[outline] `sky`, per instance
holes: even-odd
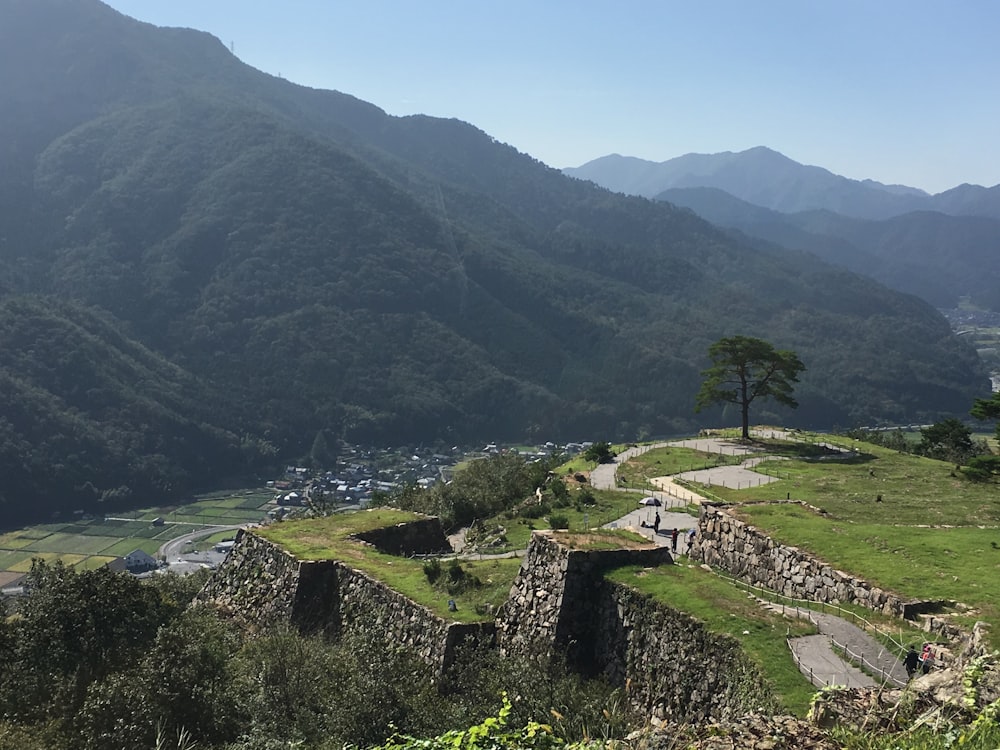
[[[847,177],[913,186],[936,193],[966,182],[992,187],[1000,181],[1000,4],[990,0],[505,0],[261,0],[105,0],[116,10],[156,25],[190,27],[212,33],[248,65],[299,84],[349,93],[394,115],[421,114],[464,120],[555,168],[576,166],[612,152],[659,162],[688,153],[713,153],[768,146],[799,162],[820,166]]]

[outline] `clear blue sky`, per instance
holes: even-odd
[[[110,0],[111,7],[156,25],[195,27],[213,33],[249,65],[301,84],[350,93],[396,115],[419,113],[462,119],[554,167],[575,166],[614,152],[659,161],[691,152],[712,153],[766,145],[802,163],[818,165],[849,177],[905,184],[937,192],[965,182],[990,186],[1000,183],[1000,3],[995,0],[583,0],[260,0]]]

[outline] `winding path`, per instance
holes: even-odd
[[[237,525],[222,525],[199,529],[167,541],[159,547],[158,554],[160,558],[166,561],[170,564],[172,560],[176,560],[179,556],[181,551],[187,543],[225,531],[237,530],[249,524],[244,523]]]
[[[688,481],[737,489],[769,483],[777,479],[752,471],[763,461],[785,458],[766,454],[757,448],[714,438],[657,443],[628,449],[617,456],[613,463],[598,465],[591,473],[591,484],[597,489],[627,491],[657,497],[667,508],[702,503],[706,498],[675,483],[674,477]],[[902,662],[877,641],[855,625],[835,615],[796,608],[792,610],[761,601],[763,606],[809,619],[817,626],[820,634],[789,639],[789,646],[801,672],[816,686],[836,684],[848,687],[870,687],[885,681],[904,686],[907,679]],[[659,447],[682,447],[709,453],[738,456],[752,456],[738,465],[723,466],[650,479],[661,491],[623,490],[617,486],[616,474],[619,464]],[[630,528],[662,546],[670,543],[669,536],[654,533],[644,525],[651,522],[654,509],[640,508],[605,526],[613,528]],[[696,519],[685,513],[665,511],[660,513],[662,529],[687,529],[696,525]],[[767,430],[754,432],[761,437],[795,439],[793,434],[783,431]],[[678,553],[686,552],[686,541],[679,540]],[[854,665],[865,664],[868,674]],[[850,663],[840,656],[841,652],[850,659]],[[842,450],[838,447],[827,444],[831,449]],[[879,680],[874,679],[869,673],[877,675]]]

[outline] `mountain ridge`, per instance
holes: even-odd
[[[22,102],[0,119],[0,136],[22,145],[1,176],[0,288],[101,311],[130,341],[188,373],[215,409],[207,423],[247,471],[273,460],[305,458],[316,434],[368,443],[448,442],[596,435],[619,439],[684,432],[727,417],[720,408],[695,418],[693,404],[708,346],[721,336],[747,332],[799,351],[809,368],[800,385],[798,412],[765,407],[760,416],[807,426],[929,419],[963,410],[989,385],[974,354],[929,305],[800,253],[742,240],[677,206],[610,193],[559,173],[467,123],[424,116],[394,117],[355,97],[298,86],[246,67],[209,35],[137,25],[93,0],[17,0],[0,8],[0,42],[11,70],[32,69],[32,77],[0,76],[0,99]],[[129,63],[125,77],[77,81],[109,59]],[[18,432],[0,444],[0,455],[23,456],[33,440]],[[176,447],[163,460],[201,478],[195,458]],[[114,451],[91,474],[114,474]],[[51,29],[38,19],[67,12]],[[83,32],[74,14],[95,15]],[[102,359],[84,360],[81,378]]]
[[[826,209],[858,218],[882,219],[918,210],[935,210],[955,215],[982,215],[1000,219],[1000,185],[989,187],[964,185],[933,195],[909,186],[885,185],[872,179],[856,180],[838,175],[822,167],[803,165],[768,147],[760,146],[738,152],[723,152],[715,154],[686,154],[660,163],[614,154],[592,160],[578,167],[562,170],[568,175],[593,182],[614,191],[653,197],[671,188],[715,187],[751,203],[785,213],[795,213],[807,210]]]
[[[770,210],[739,199],[716,188],[675,188],[659,194],[657,199],[689,208],[707,220],[787,247],[807,251],[826,261],[869,276],[894,289],[919,296],[939,308],[955,308],[963,297],[986,309],[997,309],[1000,299],[996,291],[1000,286],[1000,274],[994,263],[995,249],[1000,243],[1000,221],[983,216],[954,216],[932,211],[917,211],[880,220],[859,219],[824,210],[805,211],[791,214]]]

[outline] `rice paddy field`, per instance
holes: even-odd
[[[12,585],[30,570],[33,559],[38,558],[53,563],[57,561],[81,569],[93,569],[138,549],[154,556],[162,544],[184,534],[202,529],[262,521],[271,500],[271,492],[261,490],[244,490],[202,496],[187,504],[165,507],[158,507],[94,518],[83,516],[41,525],[0,531],[0,586]]]

